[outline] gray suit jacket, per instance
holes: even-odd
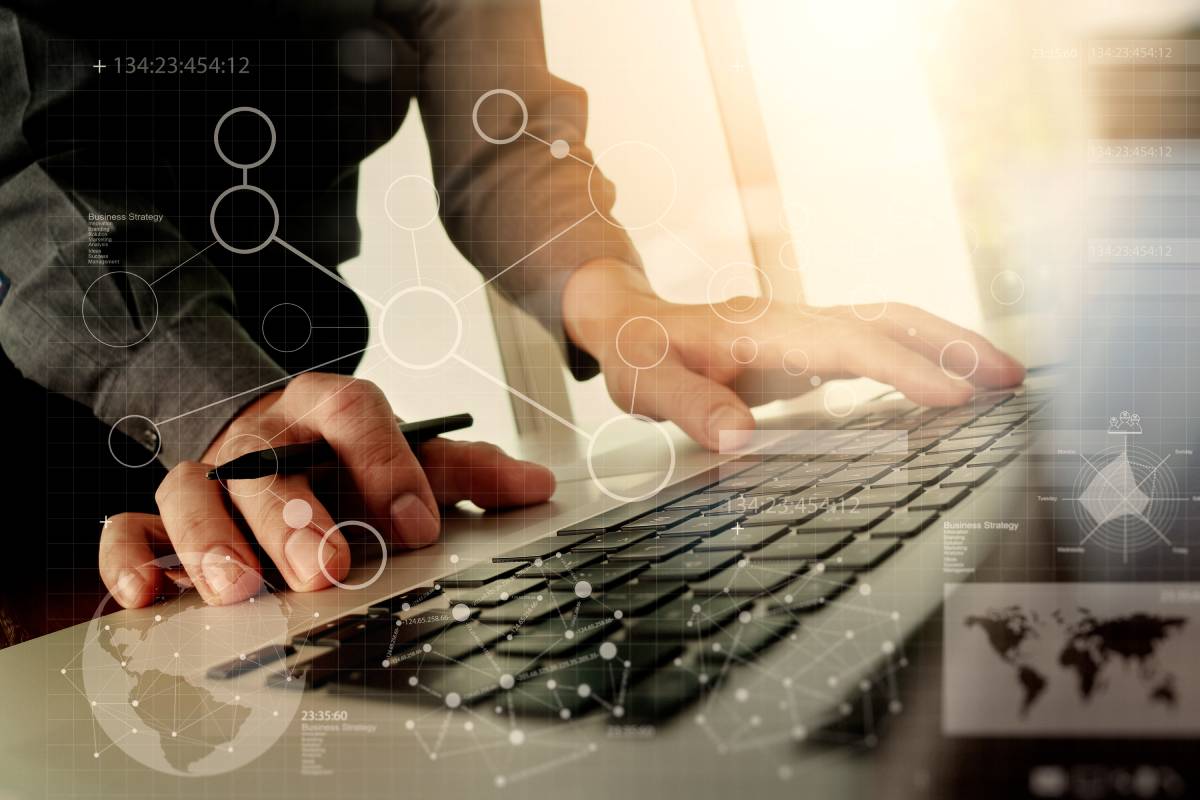
[[[140,441],[167,466],[200,455],[233,414],[298,371],[316,368],[351,372],[365,343],[363,307],[354,294],[275,243],[253,254],[237,254],[213,243],[208,214],[220,192],[245,180],[267,192],[279,207],[279,237],[322,264],[333,267],[358,253],[357,172],[360,160],[392,137],[415,99],[429,141],[442,222],[463,254],[507,294],[561,338],[560,293],[572,270],[590,259],[606,256],[637,262],[625,233],[603,220],[614,200],[612,186],[578,159],[552,157],[544,142],[562,139],[585,162],[586,94],[547,71],[537,0],[392,0],[341,2],[242,0],[185,5],[137,2],[121,5],[20,0],[0,8],[0,345],[23,375],[92,409],[97,418]],[[217,156],[213,128],[223,113],[240,104],[260,108],[275,124],[278,144],[269,159],[244,175]],[[476,132],[471,112],[480,95],[496,87],[515,91],[527,105],[529,134],[507,144],[489,143]],[[264,330],[264,319],[283,302],[299,306],[317,328],[295,351]],[[498,97],[487,113],[497,137],[519,123],[519,107]],[[595,364],[567,346],[568,360],[578,377],[594,374]],[[259,223],[251,211],[229,221],[236,227]],[[584,217],[588,218],[540,250],[539,246]]]

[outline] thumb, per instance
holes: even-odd
[[[605,369],[606,382],[612,400],[623,409],[655,419],[672,421],[691,437],[710,450],[726,452],[736,450],[747,443],[756,424],[748,406],[730,389],[687,368],[673,351],[652,368],[637,369],[620,362]]]

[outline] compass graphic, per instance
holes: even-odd
[[[1140,415],[1124,410],[1120,416],[1110,418],[1108,436],[1121,438],[1119,443],[1091,456],[1080,455],[1083,464],[1075,483],[1075,512],[1084,533],[1079,545],[1091,543],[1120,554],[1128,560],[1129,554],[1161,544],[1170,546],[1171,542],[1164,532],[1173,521],[1177,512],[1178,488],[1170,469],[1165,466],[1170,455],[1161,458],[1152,451],[1132,444],[1133,437],[1142,434]]]

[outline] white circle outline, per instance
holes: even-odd
[[[379,325],[383,347],[389,356],[403,367],[417,371],[425,371],[439,367],[455,356],[463,337],[463,318],[457,305],[445,292],[431,287],[418,285],[405,288],[388,300],[380,314]],[[395,303],[405,296],[417,292],[432,294],[442,298],[452,310],[457,329],[454,341],[447,353],[440,358],[428,364],[419,364],[406,360],[393,351],[385,334],[385,320],[389,311]]]
[[[799,377],[805,374],[811,365],[811,360],[806,351],[798,348],[793,348],[784,352],[781,361],[781,366],[785,373],[794,377]],[[793,367],[790,367],[788,362],[789,358],[792,354],[799,354],[804,356],[805,366],[798,371],[793,371]]]
[[[336,524],[324,532],[318,546],[318,563],[321,574],[333,584],[340,588],[354,591],[364,589],[372,585],[381,577],[387,566],[390,555],[385,538],[372,526],[364,522],[356,520],[347,520]],[[327,541],[332,534],[348,526],[356,526],[364,529],[373,534],[380,544],[383,556],[375,574],[363,582],[356,584],[348,584],[340,581],[333,577],[328,571],[322,554]]]
[[[850,416],[856,409],[858,405],[858,401],[853,395],[853,390],[849,388],[846,384],[836,382],[832,384],[827,384],[828,387],[822,397],[822,403],[825,411],[834,417],[840,419]],[[847,410],[843,413],[839,413],[833,410],[830,406],[830,397],[834,390],[840,388],[851,393],[851,401]]]
[[[731,324],[748,324],[758,321],[768,311],[773,300],[773,285],[765,271],[756,265],[749,262],[730,262],[717,269],[710,274],[706,290],[706,296],[710,309],[721,319]],[[754,300],[762,301],[762,307],[754,316],[743,319],[734,319],[726,316],[718,309],[718,305],[728,305],[728,300],[712,301],[714,284],[718,275],[732,268],[742,268],[748,266],[758,273],[760,279],[758,283],[763,294]]]
[[[852,312],[860,321],[868,323],[877,321],[885,316],[889,307],[889,301],[884,301],[880,304],[880,309],[878,313],[872,316],[867,316],[859,312],[859,306],[864,306],[874,304],[869,302],[857,303],[849,303]]]
[[[500,145],[508,144],[516,140],[525,133],[529,119],[528,109],[523,99],[516,93],[506,88],[496,88],[481,94],[475,103],[472,112],[472,123],[479,136],[489,143]],[[478,113],[483,102],[489,98],[498,95],[506,96],[515,100],[522,111],[522,121],[516,132],[509,137],[501,138],[491,137],[483,131],[478,121]]]
[[[214,127],[213,138],[214,146],[218,155],[226,164],[237,169],[248,170],[260,166],[268,160],[276,147],[277,137],[276,130],[269,116],[259,109],[248,106],[240,106],[229,110],[220,118]],[[221,147],[219,140],[219,134],[222,126],[231,116],[243,112],[249,112],[255,114],[265,121],[271,134],[271,141],[266,153],[257,161],[247,164],[242,164],[234,161],[225,154]]]
[[[659,148],[647,142],[639,140],[623,140],[612,145],[607,148],[595,158],[588,175],[588,197],[594,210],[600,217],[613,226],[629,231],[634,231],[649,228],[659,224],[670,212],[674,206],[678,195],[678,178],[675,166],[669,157]],[[618,148],[631,144],[644,146],[658,154],[670,168],[672,183],[670,200],[655,219],[647,223],[636,225],[621,222],[601,211],[594,196],[593,185],[597,172],[604,157]]]
[[[269,450],[274,454],[274,448],[267,439],[259,435],[250,433],[242,433],[231,437],[223,442],[215,457],[216,464],[220,465],[232,459],[223,459],[222,454],[230,443],[241,438],[251,438],[262,442],[264,447],[257,447],[248,452]],[[243,498],[253,498],[262,495],[273,487],[278,478],[278,467],[271,477],[271,481],[259,491],[250,493],[241,493],[233,491],[224,478],[218,477],[218,481],[221,485],[231,496]]]
[[[211,231],[218,242],[224,247],[234,253],[244,255],[256,253],[264,249],[274,240],[279,229],[280,221],[280,212],[274,200],[264,189],[248,184],[241,184],[232,186],[225,190],[214,200],[209,215]],[[262,243],[250,248],[239,248],[228,243],[218,232],[215,217],[217,207],[226,197],[235,192],[247,190],[258,194],[266,199],[273,213],[274,219],[271,231]]]
[[[1013,306],[1020,302],[1024,295],[1025,289],[1025,284],[1023,279],[1019,273],[1010,269],[1005,269],[998,272],[992,279],[989,284],[989,291],[994,300],[1001,305],[1008,306]],[[1007,275],[1011,275],[1018,283],[1020,287],[1020,291],[1014,299],[1010,300],[1002,300],[998,295],[996,289],[996,283]]]
[[[799,249],[799,244],[797,240],[793,238],[789,238],[782,243],[777,256],[781,267],[790,272],[797,273],[801,272]],[[790,247],[793,254],[795,263],[790,263],[783,253]]]
[[[663,324],[655,318],[644,315],[639,315],[626,320],[619,328],[614,339],[616,351],[621,359],[626,365],[635,370],[652,369],[660,364],[668,355],[671,346],[669,333]],[[621,351],[621,336],[626,327],[637,320],[647,320],[657,325],[667,340],[666,346],[660,356],[652,363],[646,366],[638,366],[630,362]]]
[[[619,414],[602,423],[592,434],[589,440],[586,455],[587,468],[593,482],[602,493],[619,502],[638,502],[658,493],[672,480],[676,464],[676,454],[674,444],[669,434],[662,426],[655,424],[653,420],[641,414]],[[667,443],[670,456],[669,465],[663,478],[657,486],[642,495],[628,496],[612,491],[604,484],[596,473],[594,461],[596,443],[607,428],[616,422],[632,419],[651,424]]]
[[[158,426],[149,418],[139,414],[129,414],[119,419],[111,426],[108,438],[108,445],[111,456],[121,465],[131,469],[138,469],[149,465],[157,459],[162,449],[162,438]],[[147,461],[136,464],[125,462],[117,456],[113,448],[112,438],[118,427],[123,422],[132,419],[143,420],[153,428],[156,435],[157,445]]]
[[[288,301],[284,301],[273,306],[264,313],[262,322],[260,328],[264,341],[276,351],[282,353],[290,353],[298,351],[307,345],[311,340],[312,336],[313,326],[311,317],[305,309],[297,304]],[[272,312],[283,306],[291,306],[301,311],[305,316],[308,322],[308,336],[302,343],[291,349],[284,349],[277,346],[270,341],[266,333],[265,326],[267,319]]]
[[[401,175],[390,183],[384,194],[383,202],[385,214],[395,227],[412,232],[424,229],[436,221],[440,212],[440,196],[435,185],[426,177],[416,174]],[[392,216],[389,204],[389,197],[399,182],[409,179],[415,179],[427,185],[433,193],[435,204],[435,210],[432,216],[425,222],[418,226],[408,226],[399,222]]]
[[[939,354],[939,364],[944,374],[951,378],[961,380],[968,380],[973,376],[979,367],[980,359],[978,351],[971,343],[961,339],[954,339],[943,345]],[[974,356],[974,363],[971,369],[964,374],[958,374],[948,369],[945,365],[944,360],[947,350],[955,344],[962,344],[968,347]]]
[[[735,338],[730,345],[730,355],[733,361],[740,365],[747,365],[752,363],[757,359],[759,348],[757,341],[748,336],[743,335]],[[743,360],[738,358],[735,352],[739,343],[744,341],[749,342],[753,345],[753,355],[747,360]]]
[[[153,330],[157,323],[159,315],[159,307],[157,297],[150,282],[141,276],[126,270],[114,270],[98,277],[92,282],[84,292],[81,304],[81,315],[85,328],[98,343],[116,349],[124,349],[138,344],[146,339]],[[143,282],[149,290],[154,302],[154,320],[141,338],[127,344],[114,344],[103,340],[93,332],[87,322],[87,296],[97,283],[103,279],[118,274],[126,274]]]

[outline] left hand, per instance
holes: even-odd
[[[725,435],[724,449],[736,448],[745,442],[756,425],[747,403],[730,386],[749,370],[781,370],[787,364],[798,395],[811,388],[810,378],[868,377],[895,387],[921,406],[957,405],[970,400],[976,388],[999,388],[1019,384],[1026,374],[1022,365],[977,334],[914,307],[896,303],[820,308],[778,304],[766,308],[763,300],[748,297],[722,303],[719,315],[710,305],[679,305],[657,297],[640,271],[621,262],[601,260],[584,265],[570,277],[563,295],[563,316],[567,335],[600,363],[610,394],[619,407],[651,418],[672,420],[694,439],[712,450],[722,449],[721,431],[744,431]]]

